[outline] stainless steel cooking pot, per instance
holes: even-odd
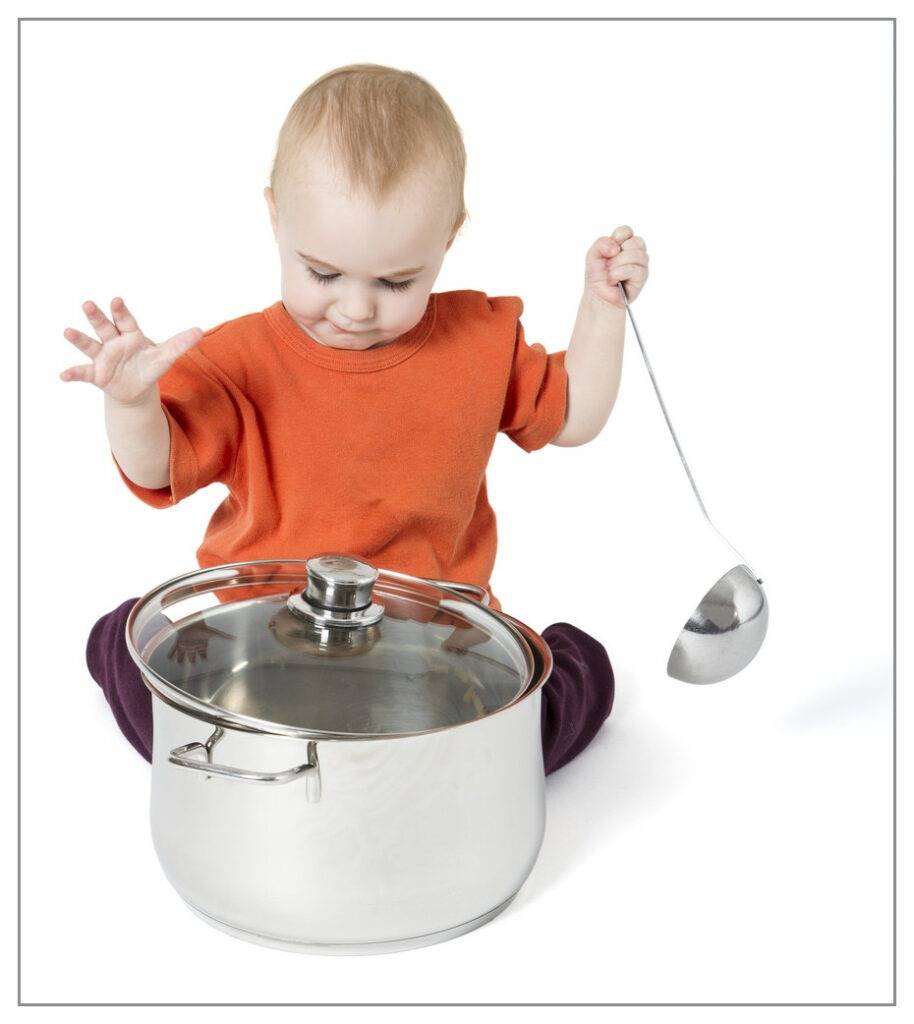
[[[470,585],[427,580],[378,569],[347,555],[322,555],[308,560],[252,561],[199,570],[171,580],[140,598],[127,619],[127,645],[153,695],[152,833],[157,855],[170,882],[191,908],[215,926],[246,940],[309,952],[338,953],[390,952],[443,941],[483,925],[508,906],[533,868],[545,832],[544,773],[540,722],[541,688],[553,667],[549,648],[535,632],[510,616],[486,607],[484,590]]]

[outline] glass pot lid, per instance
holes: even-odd
[[[351,555],[323,554],[306,560],[252,561],[200,570],[169,581],[137,601],[127,621],[127,645],[149,688],[168,703],[208,721],[235,729],[304,737],[366,738],[418,734],[473,722],[517,701],[534,682],[543,680],[552,664],[544,641],[526,627],[461,592],[466,584],[445,584],[378,569]]]

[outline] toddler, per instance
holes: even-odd
[[[110,320],[92,301],[82,306],[98,340],[69,327],[63,334],[92,361],[62,372],[62,380],[90,382],[104,391],[106,427],[115,466],[128,489],[152,507],[165,508],[218,480],[230,493],[214,512],[196,556],[200,567],[256,559],[307,558],[322,551],[354,554],[381,568],[438,580],[465,581],[486,589],[493,609],[501,607],[489,584],[496,551],[496,521],[487,498],[485,470],[498,432],[526,450],[584,444],[599,434],[614,403],[620,379],[625,319],[621,281],[632,301],[647,279],[645,243],[626,226],[596,240],[586,254],[583,293],[568,350],[552,353],[524,339],[521,299],[470,290],[432,292],[444,258],[466,217],[463,198],[465,152],[459,127],[436,89],[413,73],[373,64],[356,64],[332,70],[307,87],[291,108],[281,129],[266,198],[281,265],[281,301],[203,332],[195,326],[158,345],[146,337],[121,297],[112,300]],[[606,651],[596,639],[562,621],[541,631],[553,654],[555,667],[541,694],[545,773],[563,766],[589,743],[611,711],[615,677]],[[151,698],[125,646],[125,621],[137,598],[131,598],[97,621],[88,638],[87,662],[126,737],[143,756],[151,760]],[[203,656],[218,633],[204,629],[179,640],[177,658]],[[456,631],[447,644],[460,648],[478,641],[473,629]]]

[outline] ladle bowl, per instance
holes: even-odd
[[[678,680],[695,684],[715,683],[729,678],[745,668],[758,652],[766,635],[768,620],[768,603],[760,582],[745,565],[737,565],[718,580],[701,601],[684,626],[671,652],[667,666],[667,674]]]

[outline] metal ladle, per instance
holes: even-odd
[[[769,609],[762,581],[710,520],[678,441],[662,398],[630,307],[624,283],[619,281],[619,289],[665,419],[693,491],[703,514],[708,523],[737,555],[741,561],[720,578],[706,593],[683,627],[669,657],[666,671],[671,677],[688,683],[707,684],[725,680],[742,670],[758,653],[767,631]]]

